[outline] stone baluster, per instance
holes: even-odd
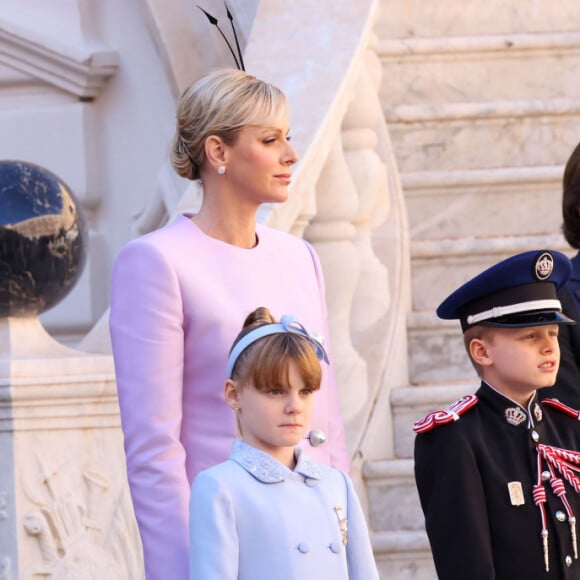
[[[351,311],[360,273],[360,255],[354,243],[357,232],[353,222],[358,213],[358,196],[344,154],[340,132],[335,138],[317,182],[316,189],[317,212],[304,233],[304,237],[314,245],[325,273],[330,331],[334,366],[348,439],[350,426],[362,408],[367,396],[366,364],[354,348],[351,339]]]
[[[384,122],[378,94],[381,75],[380,62],[375,52],[370,49],[365,52],[354,95],[342,123],[342,136],[346,163],[358,197],[358,209],[353,221],[357,232],[353,244],[359,256],[360,272],[351,310],[351,328],[353,343],[368,364],[369,384],[374,385],[380,372],[384,329],[383,318],[387,313],[390,301],[389,288],[389,272],[373,250],[373,230],[385,221],[389,211],[388,183],[387,168],[377,151],[378,140],[377,127]]]

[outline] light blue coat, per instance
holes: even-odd
[[[236,441],[229,460],[199,473],[193,483],[190,504],[190,580],[379,580],[364,515],[350,478],[341,471],[310,461],[300,448],[296,449],[297,464],[293,472],[268,455],[240,441]],[[342,508],[342,517],[347,519],[347,545],[343,544],[344,523],[340,523],[335,507]]]

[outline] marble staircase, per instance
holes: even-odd
[[[413,422],[434,408],[443,408],[460,395],[474,390],[479,382],[466,356],[457,322],[441,322],[434,314],[435,308],[450,291],[487,266],[514,253],[534,248],[569,250],[560,232],[560,184],[563,165],[580,138],[580,93],[575,85],[580,66],[580,34],[573,25],[580,21],[580,4],[565,0],[556,12],[547,0],[525,5],[494,0],[469,2],[469,10],[461,0],[446,1],[444,8],[434,1],[412,2],[383,2],[376,30],[383,73],[381,100],[394,147],[406,201],[411,239],[412,306],[407,319],[410,385],[391,392],[394,433],[394,459],[365,463],[370,519],[378,562],[384,578],[429,580],[435,578],[413,478]]]

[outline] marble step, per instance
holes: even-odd
[[[409,578],[428,580],[436,578],[427,538],[424,529],[424,521],[414,480],[412,459],[388,460],[367,462],[363,468],[363,474],[365,479],[369,504],[369,526],[372,531],[372,541],[375,555],[382,579],[405,579]]]
[[[458,321],[445,321],[438,319],[432,310],[408,314],[408,346],[409,380],[412,385],[417,385],[435,383],[477,381],[476,376],[465,349],[461,330]]]
[[[375,557],[381,580],[437,580],[437,577],[427,537],[425,532],[411,532],[400,531],[396,532],[384,532],[370,535]]]
[[[366,484],[367,498],[369,505],[369,528],[375,532],[420,531],[424,530],[424,521],[415,484],[412,459],[395,459],[366,462],[363,467],[363,476]]]
[[[468,3],[462,0],[448,0],[444,3],[433,0],[423,0],[415,2],[389,2],[382,0],[375,28],[379,36],[391,38],[411,37],[483,35],[514,33],[521,33],[533,30],[539,32],[562,31],[577,31],[580,20],[580,4],[575,0],[559,0],[556,10],[552,2],[506,2],[502,0],[472,0]]]
[[[394,451],[397,458],[404,459],[412,459],[413,453],[415,434],[412,427],[416,421],[422,419],[429,411],[443,409],[463,395],[475,392],[479,386],[479,379],[466,383],[449,383],[426,386],[412,386],[395,389],[391,392],[391,406],[393,418],[394,442]],[[368,484],[369,490],[372,485]]]
[[[578,142],[578,126],[580,122],[580,99],[562,99],[549,100],[498,101],[483,103],[463,103],[420,105],[386,105],[384,109],[400,172],[406,174],[421,171],[444,171],[556,165],[563,165]]]
[[[562,251],[571,256],[574,252],[569,247],[559,232],[545,235],[526,235],[504,236],[500,234],[492,237],[467,237],[456,239],[451,238],[435,240],[413,240],[411,244],[411,275],[412,311],[422,311],[433,315],[436,308],[448,294],[484,269],[511,255],[533,249],[550,249]],[[514,219],[524,223],[528,209],[524,207]],[[414,324],[412,319],[407,323],[412,332]],[[529,211],[539,211],[539,208],[530,208]]]
[[[377,52],[382,64],[383,76],[380,92],[381,99],[383,103],[414,105],[425,103],[481,102],[538,99],[545,100],[577,95],[577,78],[580,71],[580,31],[567,32],[511,34],[479,36],[416,38],[382,38],[377,47]],[[537,75],[541,70],[541,80]]]
[[[423,171],[401,175],[407,208],[411,240],[433,240],[449,238],[552,234],[560,231],[562,220],[560,203],[563,166],[552,166],[524,167],[462,171]],[[525,219],[514,219],[514,207],[525,213]]]

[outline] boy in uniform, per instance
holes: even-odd
[[[567,257],[559,252],[541,250],[518,254],[486,270],[453,292],[436,310],[441,319],[460,319],[468,354],[482,381],[476,395],[466,395],[443,411],[432,412],[415,424],[415,476],[439,580],[501,580],[580,579],[576,517],[580,515],[580,425],[578,412],[554,399],[538,400],[536,389],[554,385],[559,364],[558,332],[560,324],[575,324],[562,311],[556,292],[570,278],[571,266]]]

